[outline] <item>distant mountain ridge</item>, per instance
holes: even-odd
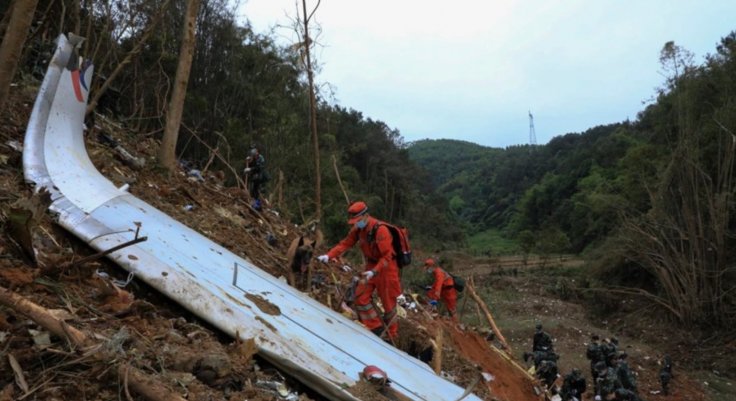
[[[466,141],[451,139],[441,139],[435,140],[425,139],[411,143],[408,149],[410,159],[418,164],[429,172],[432,178],[432,182],[438,187],[448,182],[458,174],[465,170],[474,170],[480,167],[484,159],[497,155],[504,149],[488,147]]]

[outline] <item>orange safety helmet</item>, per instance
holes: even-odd
[[[356,201],[349,206],[348,209],[349,218],[348,219],[348,224],[353,225],[363,216],[368,213],[368,207],[364,202],[360,201]]]
[[[435,266],[435,260],[432,258],[427,258],[424,263],[424,267],[430,267]]]

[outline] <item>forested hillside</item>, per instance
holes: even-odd
[[[736,299],[735,204],[734,154],[736,144],[736,32],[722,39],[702,65],[696,64],[688,51],[671,42],[663,45],[660,60],[665,79],[654,100],[641,111],[636,120],[596,127],[581,133],[572,133],[556,137],[545,145],[491,149],[452,140],[418,141],[409,148],[410,155],[435,178],[436,191],[446,200],[453,215],[465,224],[470,234],[496,229],[517,241],[517,251],[546,253],[587,252],[591,257],[601,285],[613,293],[641,296],[661,306],[677,321],[712,326],[734,321],[736,317]]]
[[[595,189],[594,180],[615,177],[617,165],[635,139],[628,123],[595,127],[581,134],[567,134],[553,138],[547,145],[520,145],[504,149],[488,148],[451,140],[426,140],[413,143],[409,150],[412,159],[428,170],[435,179],[437,191],[446,199],[453,214],[465,223],[471,233],[492,229],[503,230],[509,237],[518,237],[520,232],[541,233],[540,240],[554,232],[564,237],[558,252],[579,252],[607,235],[613,224],[615,213],[599,203],[602,199],[589,199]]]

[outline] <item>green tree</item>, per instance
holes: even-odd
[[[529,255],[536,246],[536,239],[533,233],[529,230],[522,230],[517,236],[517,241],[522,251],[524,265],[527,265]]]
[[[552,255],[558,253],[563,253],[568,251],[570,246],[570,241],[566,234],[558,227],[546,227],[538,233],[536,241],[536,247],[543,259],[547,259]]]

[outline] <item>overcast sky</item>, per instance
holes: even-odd
[[[390,127],[399,130],[405,140],[452,138],[495,147],[502,147],[530,142],[528,110],[533,114],[537,143],[544,144],[553,137],[571,132],[582,132],[597,125],[636,119],[637,114],[663,81],[658,60],[663,43],[671,40],[693,52],[699,64],[707,53],[713,53],[720,39],[736,28],[736,0],[559,0],[451,0],[323,0],[314,17],[321,27],[316,57],[323,69],[316,78],[318,83],[329,83],[335,88],[335,103],[359,111],[367,118],[383,121]],[[264,33],[277,24],[287,25],[296,12],[296,0],[245,0],[238,13],[250,21],[256,32]],[[276,31],[282,37],[291,39],[291,32],[286,28]],[[316,0],[307,0],[308,7],[316,4]]]

